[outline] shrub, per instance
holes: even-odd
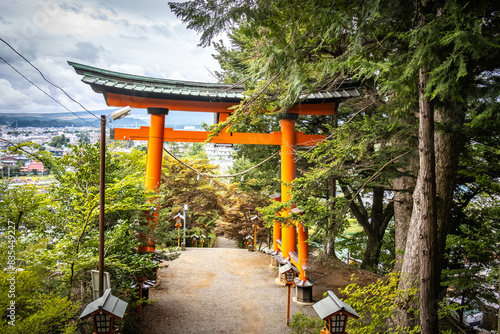
[[[320,318],[307,315],[302,312],[298,312],[292,315],[292,319],[290,323],[290,327],[292,330],[291,334],[319,334],[324,325],[324,323]]]
[[[413,288],[409,291],[401,291],[397,290],[400,277],[398,273],[391,273],[382,279],[378,279],[376,282],[361,288],[357,283],[353,282],[344,289],[340,289],[341,294],[349,297],[344,301],[351,306],[356,311],[360,317],[359,319],[350,318],[347,325],[347,331],[350,333],[361,334],[384,333],[420,333],[420,325],[413,328],[402,328],[394,324],[395,308],[395,301],[410,298],[410,304],[413,305],[418,298],[418,288]],[[417,309],[407,310],[418,316],[419,311],[417,305]],[[355,280],[354,276],[351,280]]]

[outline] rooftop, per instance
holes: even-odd
[[[148,102],[146,107],[164,107],[164,105],[151,105],[155,99],[166,100],[238,104],[244,97],[245,90],[242,86],[219,83],[207,83],[156,78],[129,74],[111,71],[68,61],[69,65],[73,67],[77,73],[83,76],[81,81],[90,85],[95,92],[102,93],[109,105],[120,106],[127,102]],[[357,86],[347,81],[334,90],[322,91],[302,97],[302,104],[317,104],[337,102],[341,99],[360,96]],[[128,105],[134,108],[133,103]],[[122,98],[126,95],[130,98]]]

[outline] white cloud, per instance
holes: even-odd
[[[113,64],[108,67],[109,70],[130,74],[139,75],[145,76],[145,71],[143,67],[139,65],[127,64]]]
[[[27,96],[17,90],[13,88],[10,82],[4,79],[0,79],[0,100],[3,107],[11,110],[15,110],[21,106],[23,100],[28,100]]]
[[[215,81],[209,72],[220,69],[211,55],[215,51],[211,48],[202,49],[197,47],[199,39],[195,32],[189,30],[170,12],[167,0],[150,0],[146,2],[133,0],[112,0],[108,1],[92,0],[81,1],[71,0],[27,0],[25,1],[4,1],[0,3],[0,29],[2,37],[40,69],[52,81],[63,88],[72,96],[89,109],[105,109],[106,105],[102,96],[93,92],[89,86],[81,82],[81,77],[67,64],[68,60],[102,68],[132,74],[195,81]],[[10,68],[0,63],[0,96],[5,98],[0,101],[0,112],[11,112],[15,110],[26,112],[36,110],[65,112],[65,110],[32,86]],[[79,106],[69,100],[63,93],[47,84],[34,70],[6,46],[0,43],[0,55],[12,64],[30,79],[73,111],[82,110]]]

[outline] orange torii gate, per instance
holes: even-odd
[[[242,101],[244,89],[239,86],[223,84],[193,82],[154,78],[114,72],[72,62],[68,62],[82,78],[83,82],[90,85],[95,92],[103,94],[107,105],[117,107],[146,108],[150,116],[150,126],[137,129],[114,129],[114,138],[120,140],[139,140],[148,141],[148,148],[145,187],[155,191],[160,184],[163,148],[163,142],[204,142],[212,133],[203,131],[182,131],[165,128],[165,117],[169,110],[216,113],[218,122],[225,121],[231,112],[230,108]],[[294,106],[281,116],[281,131],[270,133],[239,133],[224,131],[210,140],[213,144],[261,144],[281,146],[281,177],[282,183],[280,201],[285,202],[290,200],[289,185],[295,177],[295,146],[313,146],[326,139],[324,135],[309,135],[295,131],[295,121],[299,115],[334,115],[339,102],[343,99],[360,95],[356,87],[345,84],[335,90],[316,93],[305,97],[301,103]],[[297,302],[312,302],[312,283],[309,279],[309,271],[307,267],[308,253],[307,241],[308,237],[307,228],[303,227],[302,223],[298,223],[298,253],[297,249],[297,226],[285,226],[275,223],[273,227],[273,243],[272,254],[282,262],[292,262],[301,272],[296,282],[297,288]],[[154,247],[144,247],[142,251],[154,251]]]

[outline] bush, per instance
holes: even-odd
[[[320,318],[307,315],[302,312],[299,312],[293,315],[292,314],[292,319],[290,323],[290,327],[293,331],[290,333],[297,334],[319,334],[324,325],[324,323]]]
[[[0,307],[1,311],[0,328],[1,333],[23,334],[27,333],[36,334],[74,334],[77,330],[77,319],[80,306],[79,302],[72,301],[67,298],[48,291],[43,285],[44,279],[37,275],[36,271],[24,270],[12,275],[4,271],[0,271]],[[15,318],[7,318],[7,312],[12,300],[15,300]],[[8,279],[15,277],[15,292],[11,293],[11,283]]]
[[[391,273],[383,279],[378,279],[376,282],[364,287],[360,287],[355,282],[349,285],[344,289],[340,289],[341,294],[349,297],[344,301],[348,304],[357,312],[360,317],[359,319],[350,318],[347,324],[347,331],[350,333],[362,334],[383,333],[420,333],[420,325],[413,328],[404,328],[394,325],[395,305],[395,301],[406,296],[406,300],[410,297],[412,304],[418,299],[418,288],[413,288],[409,291],[401,291],[397,289],[400,278],[399,274],[395,273]],[[418,309],[407,310],[418,316],[419,311]],[[355,280],[354,276],[351,280]]]

